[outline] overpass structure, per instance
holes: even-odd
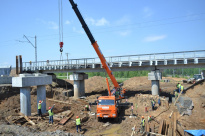
[[[158,69],[158,70],[165,69],[170,69],[191,68],[201,68],[205,67],[205,50],[197,50],[195,51],[188,51],[176,52],[160,53],[146,54],[134,55],[116,56],[106,57],[107,62],[110,67],[113,71],[127,71],[146,70],[150,70],[150,71]],[[29,62],[23,62],[23,70],[24,72],[33,71],[37,71],[41,73],[57,73],[62,72],[60,73],[67,72],[81,73],[90,72],[103,72],[104,70],[100,61],[99,58],[83,58],[81,59],[57,60],[38,61],[37,63]]]
[[[106,57],[107,62],[110,67],[113,71],[126,71],[145,70],[149,70],[152,72],[148,73],[148,80],[151,80],[151,84],[152,95],[159,95],[160,86],[160,82],[158,82],[162,79],[162,75],[159,69],[165,69],[190,68],[205,67],[205,50],[198,50],[196,51],[172,52],[166,53],[146,54],[134,55],[118,56]],[[71,72],[74,72],[70,76],[70,80],[74,80],[74,86],[73,84],[74,92],[74,98],[78,98],[85,95],[85,85],[84,80],[88,78],[87,74],[84,72],[93,72],[104,71],[100,62],[99,58],[85,58],[81,59],[57,60],[38,61],[37,63],[23,62],[23,72],[29,72],[33,71],[43,73]],[[20,94],[21,112],[26,115],[31,115],[30,92],[31,91],[30,86],[37,86],[37,102],[46,98],[46,89],[45,84],[52,84],[52,77],[47,75],[37,73],[35,74],[20,74],[19,77],[12,77],[12,87],[20,87]],[[43,112],[47,111],[45,103],[42,107]]]

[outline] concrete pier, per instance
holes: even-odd
[[[79,98],[81,96],[80,89],[80,80],[74,80],[74,86],[73,84],[74,90],[74,96],[75,98]]]
[[[88,79],[88,75],[84,73],[72,73],[74,74],[70,75],[70,80],[74,80],[74,86],[73,84],[74,88],[74,98],[78,98],[84,96],[85,96],[85,88],[84,79]]]
[[[159,81],[162,79],[162,75],[159,70],[153,70],[155,71],[151,71],[151,73],[148,73],[148,80],[151,80],[152,84],[152,95],[159,95],[159,91],[160,87]]]
[[[52,82],[52,76],[47,75],[37,73],[39,74],[19,74],[19,77],[13,77],[12,80],[12,87],[20,87],[20,101],[21,113],[23,113],[25,115],[30,116],[31,114],[31,108],[30,91],[31,91],[30,86],[37,86],[37,105],[39,100],[44,100],[44,102],[42,104],[42,113],[45,113],[46,111],[46,89],[45,85],[53,83]]]
[[[42,101],[43,99],[43,103],[41,104],[42,108],[41,110],[42,114],[46,113],[46,89],[45,85],[39,85],[41,86],[37,86],[37,106],[39,102],[40,99]],[[37,109],[38,111],[38,106]]]
[[[30,94],[31,88],[29,87],[23,87],[21,88],[20,89],[20,103],[21,113],[25,114],[23,115],[31,116],[31,103]]]

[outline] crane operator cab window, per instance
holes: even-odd
[[[115,101],[113,100],[98,100],[98,105],[115,105]]]

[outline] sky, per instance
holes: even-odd
[[[110,56],[115,56],[132,55],[158,53],[186,51],[201,50],[205,50],[205,0],[132,0],[75,0],[82,15],[105,57]],[[67,59],[66,52],[69,59],[87,58],[98,57],[94,50],[68,0],[62,0],[62,7],[60,11],[62,11],[62,31],[63,37],[60,41],[59,28],[59,9],[58,0],[0,0],[0,47],[1,51],[0,56],[0,66],[6,66],[11,65],[15,68],[15,59],[17,55],[22,55],[23,62],[35,61],[35,50],[32,44],[35,45],[35,35],[37,38],[37,61],[56,60],[60,60],[61,56],[59,42],[63,41],[64,43],[62,55],[63,59]],[[30,44],[24,35],[32,42]]]

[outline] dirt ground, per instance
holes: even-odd
[[[72,97],[66,96],[62,93],[68,90],[73,91],[73,81],[67,80],[62,80],[58,79],[53,81],[52,85],[46,85],[46,91],[47,95],[46,102],[46,109],[54,104],[55,104],[54,110],[54,114],[57,115],[57,112],[69,110],[74,114],[70,120],[64,125],[58,125],[59,121],[54,117],[54,125],[49,125],[47,116],[37,121],[34,117],[37,117],[37,106],[36,87],[32,87],[31,96],[31,110],[33,119],[31,120],[37,125],[33,126],[26,121],[22,119],[14,123],[11,121],[18,117],[18,114],[20,110],[20,92],[19,88],[5,87],[0,87],[0,135],[14,134],[19,135],[27,135],[27,133],[35,135],[79,135],[76,133],[75,118],[77,116],[85,119],[82,123],[83,135],[90,136],[124,136],[131,135],[132,131],[132,127],[136,125],[136,129],[140,129],[140,124],[141,116],[145,116],[145,120],[150,115],[156,118],[154,122],[157,129],[162,119],[170,120],[169,116],[172,111],[176,110],[176,108],[172,103],[168,104],[164,97],[168,97],[176,88],[176,84],[184,79],[167,77],[163,77],[163,79],[160,83],[162,105],[160,106],[156,103],[156,109],[152,112],[150,102],[153,98],[157,102],[158,96],[153,97],[151,94],[151,81],[149,81],[147,77],[134,77],[125,81],[123,86],[126,90],[126,95],[128,98],[128,102],[133,102],[133,113],[136,118],[130,118],[131,113],[132,115],[131,107],[125,107],[120,111],[119,120],[117,123],[114,120],[106,119],[101,122],[98,122],[94,114],[84,111],[84,106],[90,102],[94,102],[97,96],[107,95],[107,86],[105,78],[96,76],[85,80],[85,88],[86,98],[77,100]],[[205,100],[205,84],[200,84],[189,90],[183,95],[190,97],[193,101],[194,107],[192,115],[188,116],[187,115],[181,116],[178,113],[178,119],[183,129],[205,129],[205,106],[204,108]],[[93,105],[91,108],[91,113],[95,113],[97,108]],[[191,84],[184,84],[186,89]],[[63,101],[65,103],[56,102],[53,100]],[[164,78],[171,82],[163,82]],[[148,107],[148,112],[145,112],[145,107]],[[18,133],[17,129],[22,129],[22,131]],[[113,86],[110,81],[110,88],[114,87]]]

